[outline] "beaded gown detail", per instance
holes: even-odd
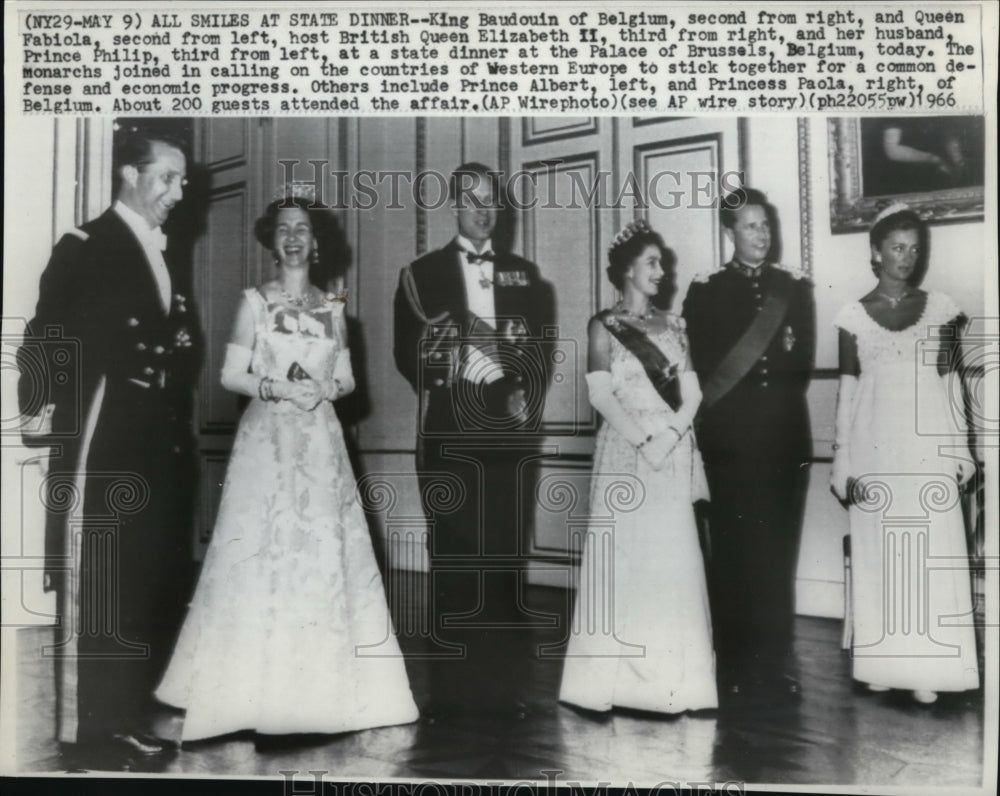
[[[312,411],[300,410],[289,401],[273,402],[253,398],[242,416],[235,438],[215,527],[195,594],[169,667],[155,695],[163,702],[187,709],[182,738],[192,740],[245,730],[267,733],[334,733],[414,721],[418,715],[388,610],[384,589],[340,425],[331,402],[324,401]],[[294,362],[320,383],[332,380],[337,355],[346,348],[342,302],[325,302],[319,309],[298,310],[267,302],[255,288],[245,292],[254,312],[255,340],[250,369],[256,375],[283,380]]]

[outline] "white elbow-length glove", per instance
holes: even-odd
[[[255,398],[260,396],[260,386],[263,378],[249,371],[252,354],[250,349],[238,344],[230,343],[226,346],[225,356],[220,375],[220,380],[223,387],[229,391]],[[275,400],[289,399],[293,393],[294,383],[281,379],[272,379],[271,393]]]
[[[831,486],[836,496],[842,501],[847,501],[849,497],[849,480],[853,475],[848,441],[850,421],[852,414],[852,408],[857,385],[857,378],[852,376],[842,376],[840,381],[836,414],[834,452],[831,479]]]
[[[324,387],[323,396],[325,400],[336,400],[353,392],[356,386],[351,363],[349,349],[342,349],[338,354],[332,378]]]
[[[670,432],[655,436],[648,434],[640,426],[626,411],[614,394],[610,371],[592,371],[586,375],[590,403],[604,418],[605,422],[636,449],[654,469],[660,469],[671,449],[670,438],[677,436]]]

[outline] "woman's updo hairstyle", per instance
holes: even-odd
[[[659,233],[655,232],[644,219],[639,219],[627,225],[615,238],[608,250],[609,265],[606,271],[609,280],[620,292],[623,288],[627,271],[632,264],[648,246],[654,245],[659,249],[664,268],[670,259],[670,253]]]
[[[870,244],[873,249],[879,249],[888,236],[897,231],[916,231],[920,248],[920,253],[918,264],[910,281],[914,284],[920,281],[925,270],[927,247],[927,226],[917,213],[904,204],[893,204],[884,209],[874,218],[869,234]],[[871,265],[874,274],[878,277],[880,269],[880,263],[872,256]]]

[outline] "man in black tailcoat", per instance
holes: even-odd
[[[775,213],[762,193],[746,187],[723,197],[720,214],[725,233],[734,245],[734,257],[720,269],[692,281],[683,309],[690,340],[691,356],[704,393],[698,430],[710,491],[710,586],[717,657],[723,693],[730,696],[751,694],[786,695],[799,692],[791,661],[795,566],[812,443],[805,395],[814,361],[815,313],[812,286],[800,271],[777,265],[771,258]]]
[[[170,266],[171,257],[161,225],[182,197],[187,158],[174,140],[133,132],[120,141],[116,156],[120,186],[112,208],[59,240],[41,280],[39,301],[21,352],[22,376],[18,389],[27,443],[54,446],[47,482],[46,587],[57,591],[64,633],[56,643],[58,738],[84,749],[115,750],[131,756],[160,754],[169,745],[147,732],[153,690],[169,656],[184,611],[191,579],[190,522],[192,512],[187,481],[192,476],[189,404],[198,367],[192,311]]]
[[[394,354],[397,368],[418,393],[417,469],[427,522],[431,585],[429,606],[437,657],[431,665],[429,714],[473,709],[519,712],[527,652],[523,632],[510,627],[525,618],[518,610],[519,578],[523,565],[523,509],[532,497],[521,494],[526,482],[518,466],[533,456],[548,378],[548,345],[543,338],[544,327],[551,322],[551,295],[535,264],[515,255],[494,249],[492,238],[500,209],[498,176],[479,163],[461,165],[451,177],[450,187],[459,233],[446,247],[421,257],[402,271],[394,305]]]

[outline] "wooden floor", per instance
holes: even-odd
[[[247,733],[187,746],[169,759],[132,770],[201,778],[213,776],[283,778],[282,771],[298,771],[305,782],[318,770],[326,780],[401,778],[405,780],[538,780],[562,783],[608,781],[623,784],[723,782],[890,787],[944,786],[950,789],[979,786],[983,772],[983,709],[981,692],[942,696],[934,706],[919,707],[902,694],[869,694],[851,685],[848,655],[839,648],[840,622],[799,617],[796,627],[795,652],[803,693],[799,701],[791,705],[766,704],[699,715],[664,716],[619,712],[603,718],[581,713],[556,702],[562,662],[558,657],[533,661],[530,697],[542,708],[525,719],[477,716],[329,736],[294,736],[264,740]],[[88,773],[62,754],[54,738],[52,663],[39,652],[52,638],[52,628],[29,628],[18,632],[17,765],[18,772],[73,772],[85,777],[100,777],[99,762]],[[539,644],[557,643],[565,634],[569,592],[533,586],[528,596],[530,608],[559,617],[559,627],[531,631]],[[408,659],[411,683],[419,702],[426,685],[425,663]],[[179,736],[181,716],[164,711],[157,719],[160,733]],[[411,624],[398,605],[414,606],[420,599],[415,593],[407,600],[397,587],[396,621],[402,631]],[[415,651],[421,642],[404,632],[400,639],[405,653]],[[399,578],[403,590],[420,591],[422,578]]]

